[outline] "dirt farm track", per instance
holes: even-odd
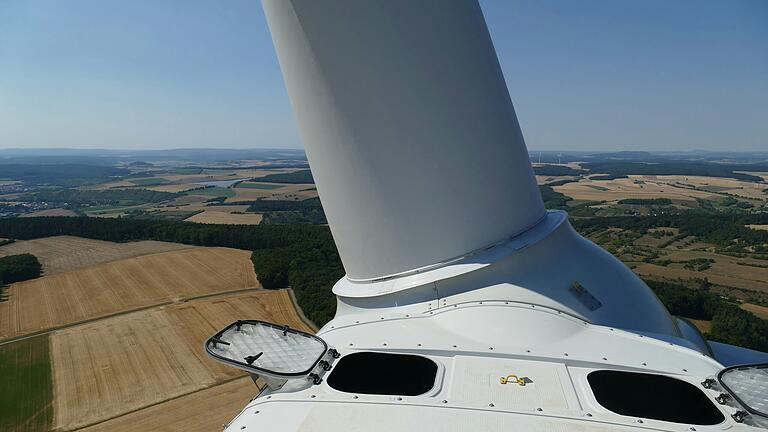
[[[35,384],[19,394],[0,387],[0,400],[35,400],[23,413],[0,413],[0,429],[9,432],[34,430],[67,431],[215,431],[232,418],[259,390],[243,372],[218,364],[207,357],[202,350],[202,342],[218,329],[237,319],[261,319],[311,331],[299,316],[288,290],[264,290],[260,288],[250,260],[250,252],[225,248],[190,247],[165,243],[120,245],[70,237],[61,237],[8,245],[30,250],[54,260],[63,243],[91,248],[90,258],[81,258],[67,270],[62,267],[40,278],[8,286],[8,300],[0,302],[0,359],[13,355],[23,346],[36,363],[16,362],[3,371],[9,376],[17,376]],[[112,259],[104,263],[99,251],[112,251]]]

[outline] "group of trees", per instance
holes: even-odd
[[[0,257],[0,285],[4,285],[39,277],[41,273],[42,269],[41,265],[36,257],[31,254],[27,253],[23,254]]]
[[[260,283],[266,288],[281,288],[287,286],[293,287],[299,305],[306,316],[315,323],[321,326],[334,317],[336,310],[336,300],[331,291],[332,285],[344,275],[344,270],[334,243],[330,237],[317,236],[285,247],[269,250],[265,249],[254,251],[252,258]]]
[[[684,317],[701,320],[711,320],[712,324],[709,333],[705,335],[708,339],[758,350],[768,352],[768,322],[740,308],[734,303],[728,301],[706,290],[696,290],[671,282],[648,280],[648,284],[672,314]]]
[[[741,253],[747,246],[754,254],[768,254],[768,231],[750,229],[745,225],[756,224],[768,224],[768,213],[762,213],[750,214],[738,212],[720,212],[716,218],[709,213],[700,211],[688,211],[678,214],[670,214],[654,216],[642,216],[630,217],[618,216],[575,219],[571,221],[574,227],[583,234],[609,228],[619,228],[645,234],[651,228],[679,228],[679,237],[694,236],[703,241],[717,245],[722,253]]]
[[[281,173],[271,174],[252,180],[258,182],[284,183],[299,184],[313,184],[314,180],[311,172],[308,168],[304,170],[300,170],[288,173]]]
[[[571,198],[561,193],[554,191],[551,185],[540,185],[539,187],[545,207],[549,209],[563,209],[567,207],[567,202],[571,200]]]
[[[319,208],[322,209],[319,198],[316,197],[300,201],[290,200],[270,200],[260,199],[252,202],[246,211],[251,212],[285,211],[299,211],[305,209]]]
[[[576,176],[584,173],[584,171],[572,168],[568,166],[562,165],[542,164],[544,165],[538,165],[533,167],[534,171],[536,175],[547,176]]]
[[[247,211],[252,212],[259,212],[263,213],[262,224],[281,224],[285,225],[294,224],[312,224],[316,225],[328,223],[321,204],[319,198],[316,197],[300,201],[280,200],[258,200],[251,203]]]

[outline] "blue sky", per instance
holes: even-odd
[[[301,146],[260,4],[252,0],[203,1],[197,0],[0,0],[0,147],[155,148],[203,147],[238,148],[297,148]],[[674,0],[480,0],[530,150],[768,150],[768,1]]]

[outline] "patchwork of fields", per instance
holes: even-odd
[[[239,318],[249,317],[287,324],[296,328],[307,329],[296,313],[286,291],[257,291],[252,293],[192,301],[107,319],[55,332],[51,336],[51,357],[54,374],[54,428],[70,430],[106,420],[243,376],[244,372],[220,364],[208,358],[201,349],[203,341],[217,330]],[[250,397],[258,390],[250,383]]]
[[[578,202],[593,201],[614,202],[625,199],[649,199],[666,198],[672,200],[676,204],[695,206],[698,198],[708,200],[730,196],[741,198],[755,202],[761,202],[768,199],[768,194],[764,192],[766,184],[742,181],[730,178],[674,175],[630,175],[625,178],[619,178],[608,180],[597,180],[590,178],[583,178],[577,181],[555,186],[553,189],[572,198]],[[539,178],[540,183],[548,183],[547,179]],[[560,177],[566,179],[572,177]]]
[[[257,390],[249,377],[241,377],[231,381],[186,395],[88,427],[80,430],[84,432],[127,432],[144,431],[167,432],[208,432],[221,430],[223,424],[235,417],[246,401],[253,397]]]
[[[8,289],[9,301],[0,302],[0,338],[10,338],[151,305],[212,294],[259,287],[249,259],[250,254],[245,251],[223,248],[191,248],[175,251],[138,257],[86,267],[81,269],[14,284]]]
[[[220,211],[213,211],[207,210],[200,213],[196,214],[184,221],[208,224],[258,225],[262,220],[262,215],[258,213],[236,213]]]
[[[157,192],[167,192],[180,194],[175,198],[161,202],[125,205],[119,204],[98,205],[81,208],[84,213],[92,217],[111,217],[140,215],[203,223],[240,224],[257,224],[261,222],[261,216],[257,214],[244,215],[242,210],[237,210],[231,206],[216,206],[216,199],[226,200],[228,204],[241,202],[245,203],[259,199],[292,200],[302,200],[316,197],[317,193],[313,184],[262,182],[251,180],[276,175],[288,175],[301,170],[292,168],[276,169],[244,169],[233,168],[229,169],[202,169],[187,174],[181,173],[185,169],[173,169],[172,173],[156,172],[154,176],[114,181],[92,186],[92,190],[146,189]],[[142,171],[148,175],[154,171]]]
[[[218,430],[259,390],[244,373],[212,361],[202,351],[202,342],[218,329],[237,319],[263,319],[310,331],[299,315],[287,290],[268,291],[259,289],[248,252],[230,249],[197,247],[133,257],[83,267],[11,285],[8,300],[0,303],[0,431],[20,431],[123,430],[146,430],[189,431]],[[61,240],[91,242],[76,238],[53,238],[47,244],[53,249],[60,247]],[[12,339],[31,332],[42,332],[36,336]],[[38,253],[43,253],[45,242],[35,244]]]

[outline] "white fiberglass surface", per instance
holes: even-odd
[[[212,352],[222,357],[242,363],[247,363],[246,358],[250,356],[257,356],[262,353],[250,366],[282,374],[292,374],[305,372],[309,370],[325,352],[326,346],[319,340],[310,336],[283,330],[278,327],[260,324],[243,323],[238,331],[235,326],[228,329],[220,335],[218,339],[231,345],[217,344],[209,348]]]
[[[749,366],[736,368],[725,371],[720,377],[721,382],[740,400],[752,410],[757,411],[763,414],[768,414],[768,365],[763,365],[759,366]]]

